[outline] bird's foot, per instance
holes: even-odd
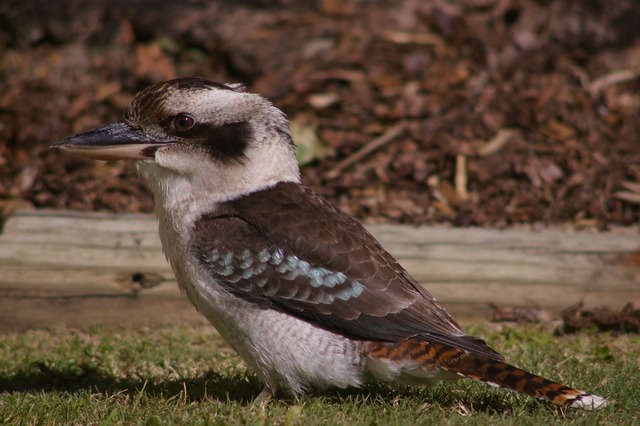
[[[273,392],[272,391],[269,387],[265,387],[255,399],[254,398],[253,404],[256,405],[265,405],[271,400],[273,396]]]

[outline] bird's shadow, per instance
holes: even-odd
[[[151,398],[159,398],[168,399],[178,397],[190,402],[216,401],[220,403],[230,402],[245,405],[251,404],[260,393],[263,384],[253,375],[245,372],[227,373],[223,374],[213,371],[209,371],[195,378],[159,380],[149,380],[144,378],[118,377],[94,367],[70,367],[54,368],[40,363],[27,371],[17,371],[12,375],[0,376],[0,392],[14,393],[31,392],[35,393],[46,392],[58,393],[62,392],[75,393],[87,390],[93,392],[108,394],[124,394],[134,396],[143,394]],[[399,398],[410,398],[428,406],[434,404],[445,410],[459,406],[461,400],[466,400],[470,409],[497,414],[508,410],[510,405],[502,396],[489,394],[479,399],[467,398],[445,386],[439,386],[426,391],[424,387],[397,387],[375,382],[370,382],[359,388],[313,390],[309,395],[300,397],[302,399],[320,397],[326,404],[341,404],[348,400],[369,401],[376,400],[393,401]],[[283,392],[276,394],[276,400],[286,405],[296,404],[301,400]]]
[[[242,404],[250,404],[258,397],[263,386],[254,375],[241,371],[221,374],[215,371],[208,371],[195,378],[157,380],[150,380],[143,377],[121,377],[105,372],[100,367],[80,366],[51,367],[43,363],[35,363],[32,368],[15,372],[11,375],[0,376],[0,392],[14,393],[31,392],[62,392],[75,393],[87,390],[94,392],[109,394],[125,394],[133,396],[144,394],[151,397],[161,397],[166,399],[176,397],[183,398],[191,402],[208,401],[231,402]],[[392,400],[398,397],[398,390],[385,385],[371,383],[361,388],[349,388],[345,389],[331,388],[320,390],[312,390],[309,394],[296,398],[285,392],[278,392],[275,399],[286,405],[298,403],[300,398],[321,397],[327,404],[338,404],[349,398],[357,398],[361,400],[380,398]]]
[[[196,378],[173,379],[161,380],[155,379],[151,380],[143,377],[119,377],[91,367],[83,368],[57,368],[49,367],[43,364],[35,364],[37,368],[33,368],[26,371],[18,371],[11,375],[0,377],[0,392],[14,393],[31,392],[62,392],[75,393],[87,390],[93,392],[109,394],[125,394],[133,396],[143,394],[152,397],[172,398],[177,396],[191,402],[213,400],[234,402],[242,404],[252,402],[260,392],[261,386],[257,378],[245,373],[238,373],[230,375],[209,371]]]

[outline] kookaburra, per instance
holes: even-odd
[[[163,248],[183,292],[266,385],[262,395],[269,395],[281,389],[297,394],[312,388],[360,386],[367,378],[422,385],[463,376],[570,407],[597,408],[607,403],[604,398],[555,383],[507,364],[501,356],[480,339],[466,334],[448,312],[354,219],[302,185],[287,121],[283,113],[262,96],[246,92],[237,84],[222,84],[195,77],[183,77],[150,86],[135,96],[121,121],[69,137],[52,146],[91,158],[104,160],[125,159],[134,161],[140,174],[148,181],[154,195]]]

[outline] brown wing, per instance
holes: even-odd
[[[358,222],[305,187],[292,183],[280,183],[274,187],[225,204],[213,215],[203,217],[196,225],[191,250],[216,279],[232,293],[266,308],[277,309],[330,330],[356,339],[397,342],[416,336],[494,358],[502,359],[481,340],[466,335],[441,305],[405,271]]]

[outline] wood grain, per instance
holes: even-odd
[[[89,213],[37,210],[14,212],[6,221],[0,239],[0,331],[50,326],[59,322],[74,327],[86,327],[95,324],[136,326],[149,325],[170,321],[204,322],[179,291],[162,251],[157,233],[157,222],[153,215]],[[490,317],[489,301],[504,306],[533,305],[556,312],[582,301],[590,307],[607,305],[617,309],[630,301],[640,306],[640,238],[634,233],[610,233],[442,228],[393,225],[368,225],[369,229],[393,255],[457,317],[478,319]]]

